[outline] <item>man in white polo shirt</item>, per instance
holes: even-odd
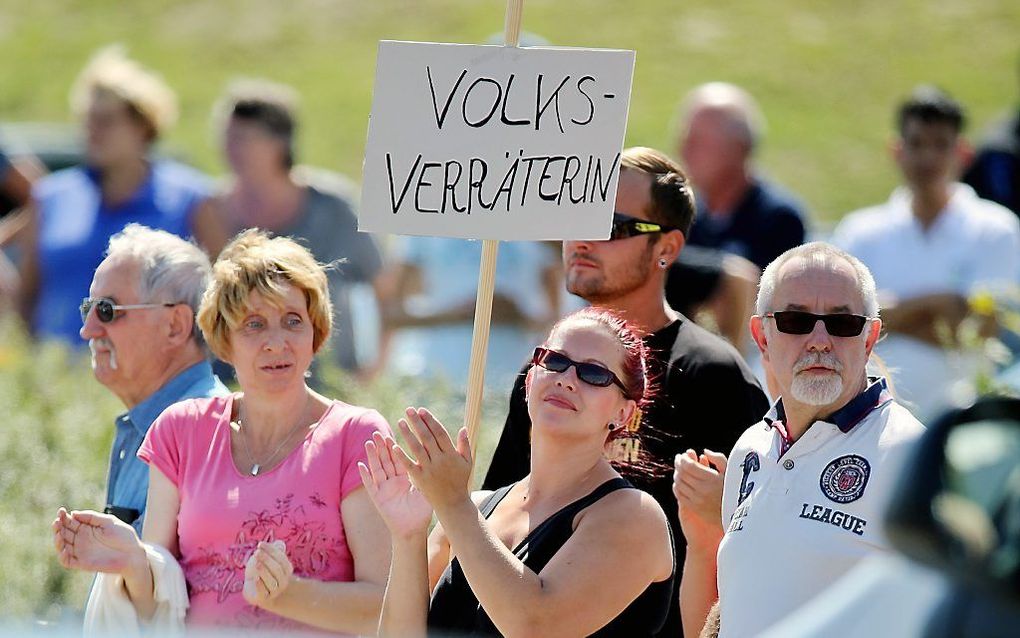
[[[895,190],[887,202],[846,215],[835,231],[832,242],[865,262],[877,282],[887,336],[875,350],[889,368],[896,394],[922,421],[933,416],[959,396],[967,396],[970,382],[976,375],[979,358],[956,347],[955,330],[969,310],[968,300],[983,291],[1007,290],[1020,282],[1020,222],[1011,211],[993,202],[979,198],[969,186],[957,182],[963,145],[964,114],[961,105],[937,88],[920,86],[899,108],[897,116],[898,134],[892,150],[905,184]]]
[[[708,608],[716,594],[712,551],[718,542],[717,584],[722,637],[757,635],[815,596],[870,553],[888,548],[882,529],[884,510],[910,442],[920,435],[924,427],[892,398],[884,379],[867,376],[866,366],[881,329],[875,283],[867,268],[857,259],[826,243],[811,243],[786,251],[764,271],[750,331],[781,397],[762,421],[748,429],[737,442],[727,462],[724,479],[704,459],[678,457],[675,488],[689,545],[681,595],[685,624],[695,630]],[[702,504],[721,479],[722,485],[721,529]]]

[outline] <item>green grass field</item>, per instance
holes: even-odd
[[[772,3],[642,0],[632,2],[532,0],[525,4],[524,27],[562,45],[636,49],[637,60],[627,142],[672,150],[670,123],[677,101],[691,86],[714,79],[741,83],[758,96],[771,125],[760,162],[764,170],[803,196],[820,226],[830,224],[848,210],[885,198],[897,179],[886,152],[894,104],[917,83],[934,82],[951,91],[970,108],[973,134],[1017,100],[1020,6],[1015,0],[928,0],[832,2],[789,0]],[[358,178],[367,126],[377,42],[380,38],[477,43],[502,29],[504,4],[495,0],[378,1],[324,0],[148,0],[132,3],[103,0],[0,0],[0,121],[68,121],[68,86],[92,51],[110,42],[123,42],[140,61],[159,70],[180,93],[181,121],[168,137],[168,143],[213,175],[224,170],[209,125],[209,109],[229,78],[257,75],[293,85],[303,94],[302,161],[336,169]],[[86,362],[55,348],[32,350],[12,326],[0,326],[0,543],[0,615],[58,619],[81,608],[89,578],[61,571],[52,555],[48,526],[57,505],[100,506],[113,418],[121,408],[92,378]],[[337,396],[378,408],[392,421],[406,404],[424,403],[456,419],[463,401],[455,392],[390,380],[362,389],[339,377],[334,383]],[[484,468],[503,415],[501,397],[492,397],[485,407],[486,432],[478,464]]]
[[[758,96],[771,126],[760,162],[765,170],[805,198],[815,218],[825,226],[849,210],[885,198],[896,180],[887,152],[893,105],[916,84],[929,81],[947,89],[969,106],[973,134],[1017,100],[1020,4],[1009,0],[859,0],[843,3],[794,0],[767,3],[690,1],[529,0],[525,2],[524,26],[556,44],[636,49],[637,57],[627,143],[672,149],[670,125],[678,99],[693,85],[714,79],[741,83]],[[502,30],[505,4],[496,0],[330,0],[214,0],[122,2],[107,0],[0,1],[0,120],[68,120],[68,86],[91,52],[109,42],[123,42],[138,59],[162,72],[179,93],[183,116],[168,141],[215,175],[223,171],[209,125],[209,108],[230,77],[260,76],[294,85],[303,95],[302,160],[359,176],[367,125],[377,43],[380,38],[477,43]]]

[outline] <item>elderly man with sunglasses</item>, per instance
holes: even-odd
[[[185,399],[226,395],[227,390],[212,372],[201,333],[195,322],[195,313],[212,272],[208,257],[197,246],[167,232],[131,224],[109,240],[106,257],[95,272],[88,297],[81,304],[82,321],[81,337],[88,341],[94,377],[121,400],[128,411],[116,418],[114,441],[110,461],[105,511],[142,530],[148,484],[148,467],[135,456],[151,424],[169,405]]]
[[[765,269],[750,329],[780,397],[762,421],[748,429],[734,446],[722,477],[713,467],[690,455],[677,459],[675,487],[688,544],[681,601],[689,636],[697,636],[718,590],[720,636],[756,636],[830,585],[868,554],[889,547],[883,531],[883,517],[905,455],[924,427],[891,396],[885,379],[868,376],[867,364],[881,330],[875,280],[861,261],[826,243],[811,243],[786,251]],[[718,484],[722,484],[721,518],[719,514]]]
[[[751,371],[732,346],[689,320],[666,303],[665,288],[667,272],[683,247],[695,210],[694,194],[682,169],[663,153],[649,148],[628,148],[622,154],[613,230],[609,241],[564,241],[563,254],[567,290],[594,305],[618,313],[639,330],[651,354],[648,360],[650,377],[658,384],[639,433],[641,450],[664,470],[626,474],[631,483],[649,492],[663,508],[673,529],[678,561],[682,561],[685,544],[680,528],[668,470],[675,455],[690,448],[702,454],[727,453],[743,431],[768,411],[768,400]],[[482,487],[493,490],[521,479],[530,472],[530,420],[524,393],[524,374],[519,375],[511,396],[508,418]],[[674,604],[660,635],[676,636],[681,632],[679,606]]]

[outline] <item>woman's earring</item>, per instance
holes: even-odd
[[[666,262],[665,258],[660,258],[658,261],[658,265],[660,269],[666,269],[668,265],[667,260]]]

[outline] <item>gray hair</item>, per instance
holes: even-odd
[[[132,223],[110,238],[106,254],[108,258],[129,259],[139,264],[138,293],[143,302],[185,303],[190,307],[194,316],[197,312],[202,297],[210,281],[212,269],[209,258],[197,245],[168,232]],[[196,320],[192,329],[194,339],[200,347],[205,347],[204,340]]]
[[[755,149],[760,143],[766,128],[765,119],[757,102],[747,91],[736,85],[724,82],[710,82],[699,86],[690,91],[683,100],[680,111],[682,120],[689,121],[695,112],[705,109],[714,111],[724,116],[727,127],[735,137],[748,144],[749,149]]]
[[[811,242],[788,250],[780,255],[765,268],[760,281],[756,304],[756,314],[762,315],[773,310],[771,306],[777,283],[779,273],[784,265],[791,260],[799,257],[811,261],[812,265],[822,268],[833,269],[833,260],[842,260],[851,265],[855,272],[858,292],[865,307],[865,314],[869,317],[878,317],[880,309],[875,281],[869,270],[859,259],[832,245],[824,242]]]

